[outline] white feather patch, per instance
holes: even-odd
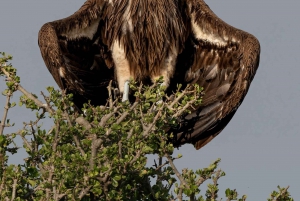
[[[65,71],[62,66],[61,68],[60,66],[59,70],[59,74],[63,79],[65,76]]]
[[[225,46],[227,43],[225,39],[221,37],[210,32],[207,32],[204,27],[200,27],[197,23],[195,19],[195,15],[193,13],[191,18],[192,24],[192,30],[194,34],[197,39],[205,40],[212,43],[221,45]]]
[[[128,59],[127,61],[125,50],[123,46],[116,40],[113,44],[111,49],[112,53],[112,57],[114,62],[117,76],[118,84],[120,92],[123,93],[124,91],[124,86],[126,81],[130,80],[131,76],[132,77],[130,73],[130,65]]]
[[[82,37],[87,37],[91,39],[93,39],[94,36],[98,28],[99,22],[100,22],[100,18],[92,22],[90,26],[84,28],[80,28],[76,26],[74,29],[70,30],[67,34],[71,39],[74,39]]]

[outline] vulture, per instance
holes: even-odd
[[[170,93],[176,89],[177,84],[185,85],[196,83],[204,88],[203,103],[181,119],[179,127],[168,130],[175,137],[172,141],[176,147],[186,143],[192,143],[197,150],[208,143],[222,131],[231,119],[242,102],[254,77],[259,64],[260,46],[258,41],[253,35],[229,25],[216,16],[203,0],[87,0],[79,10],[69,17],[44,24],[39,32],[38,42],[45,64],[60,88],[68,93],[72,93],[74,104],[80,109],[85,102],[90,100],[93,105],[105,104],[108,98],[107,85],[112,79],[123,95],[123,100],[128,100],[128,80],[130,79],[149,84],[159,77],[163,76],[166,93]]]

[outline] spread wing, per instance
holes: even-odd
[[[173,129],[172,132],[176,135],[175,144],[180,145],[187,142],[193,143],[196,149],[199,149],[209,142],[221,132],[230,120],[242,102],[248,90],[259,64],[260,45],[257,39],[253,36],[243,31],[237,29],[227,24],[217,17],[202,0],[187,0],[187,12],[189,16],[191,29],[191,35],[187,42],[183,52],[178,59],[177,69],[182,68],[186,71],[183,83],[197,83],[204,88],[204,93],[202,105],[184,118],[179,129]]]
[[[107,92],[106,88],[109,82],[113,77],[112,63],[110,54],[104,40],[104,28],[105,16],[109,9],[109,5],[107,0],[87,0],[79,10],[69,17],[59,20],[47,23],[43,25],[39,32],[38,41],[42,56],[48,69],[59,86],[62,90],[66,90],[67,93],[73,93],[75,104],[81,109],[82,104],[92,99],[92,104],[98,105],[106,103]]]

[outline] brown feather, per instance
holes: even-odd
[[[181,12],[177,0],[162,0],[158,1],[148,0],[124,0],[120,1],[114,1],[114,5],[111,12],[107,14],[108,26],[106,32],[108,42],[108,46],[112,46],[115,40],[120,41],[121,45],[124,45],[126,56],[130,64],[130,71],[134,76],[135,79],[143,79],[149,77],[149,75],[159,75],[162,66],[170,52],[179,49],[179,52],[182,51],[186,35],[185,24],[183,21]],[[131,20],[132,32],[127,26],[127,21]],[[129,9],[128,13],[124,11]]]
[[[258,67],[259,62],[260,46],[258,40],[250,34],[229,25],[216,16],[202,0],[87,0],[79,10],[67,18],[44,24],[39,33],[39,44],[44,61],[50,72],[61,89],[67,89],[67,93],[75,93],[74,99],[79,109],[86,100],[92,100],[93,104],[97,105],[105,103],[108,96],[106,86],[109,80],[115,77],[114,69],[119,67],[113,57],[112,45],[117,41],[124,47],[125,56],[128,61],[131,74],[137,80],[150,79],[162,73],[160,69],[165,68],[167,56],[175,56],[176,66],[172,65],[167,75],[171,79],[167,93],[171,93],[176,87],[179,82],[185,85],[195,82],[204,88],[203,104],[193,109],[191,114],[184,116],[178,128],[169,130],[174,134],[174,145],[179,146],[186,143],[193,143],[197,149],[204,146],[221,132],[231,119],[242,102],[247,92]]]
[[[67,90],[67,93],[73,93],[75,105],[79,108],[90,99],[94,105],[106,104],[107,90],[106,88],[109,81],[114,78],[112,64],[111,56],[107,46],[104,44],[105,40],[102,36],[105,17],[105,12],[109,6],[106,0],[91,0],[86,2],[79,10],[69,17],[44,24],[39,32],[39,37],[38,41],[42,56],[48,69],[61,89]]]
[[[192,45],[186,46],[184,51],[194,52],[194,56],[192,64],[188,68],[185,78],[186,82],[197,83],[204,88],[203,104],[182,120],[180,128],[171,130],[176,136],[174,144],[180,145],[188,142],[193,143],[196,149],[200,149],[220,133],[231,119],[235,112],[242,102],[248,90],[259,64],[260,45],[256,38],[250,34],[235,28],[227,24],[217,17],[202,0],[187,0],[193,28],[192,35]],[[180,58],[178,63],[181,63]]]

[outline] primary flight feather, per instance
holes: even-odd
[[[74,94],[74,102],[79,108],[90,99],[93,105],[105,104],[108,96],[106,87],[109,81],[114,79],[117,81],[119,90],[123,93],[128,87],[128,80],[132,78],[138,81],[149,80],[153,81],[163,75],[165,85],[170,92],[179,83],[186,85],[190,83],[196,83],[204,88],[203,103],[190,114],[184,117],[179,128],[169,131],[175,133],[174,145],[178,146],[185,143],[193,143],[196,149],[201,148],[221,132],[230,120],[242,102],[247,92],[258,67],[259,62],[260,46],[258,40],[250,34],[229,25],[216,16],[202,0],[89,0],[76,12],[67,18],[47,23],[41,27],[38,40],[44,62],[60,88]],[[124,100],[128,99],[127,94]]]

